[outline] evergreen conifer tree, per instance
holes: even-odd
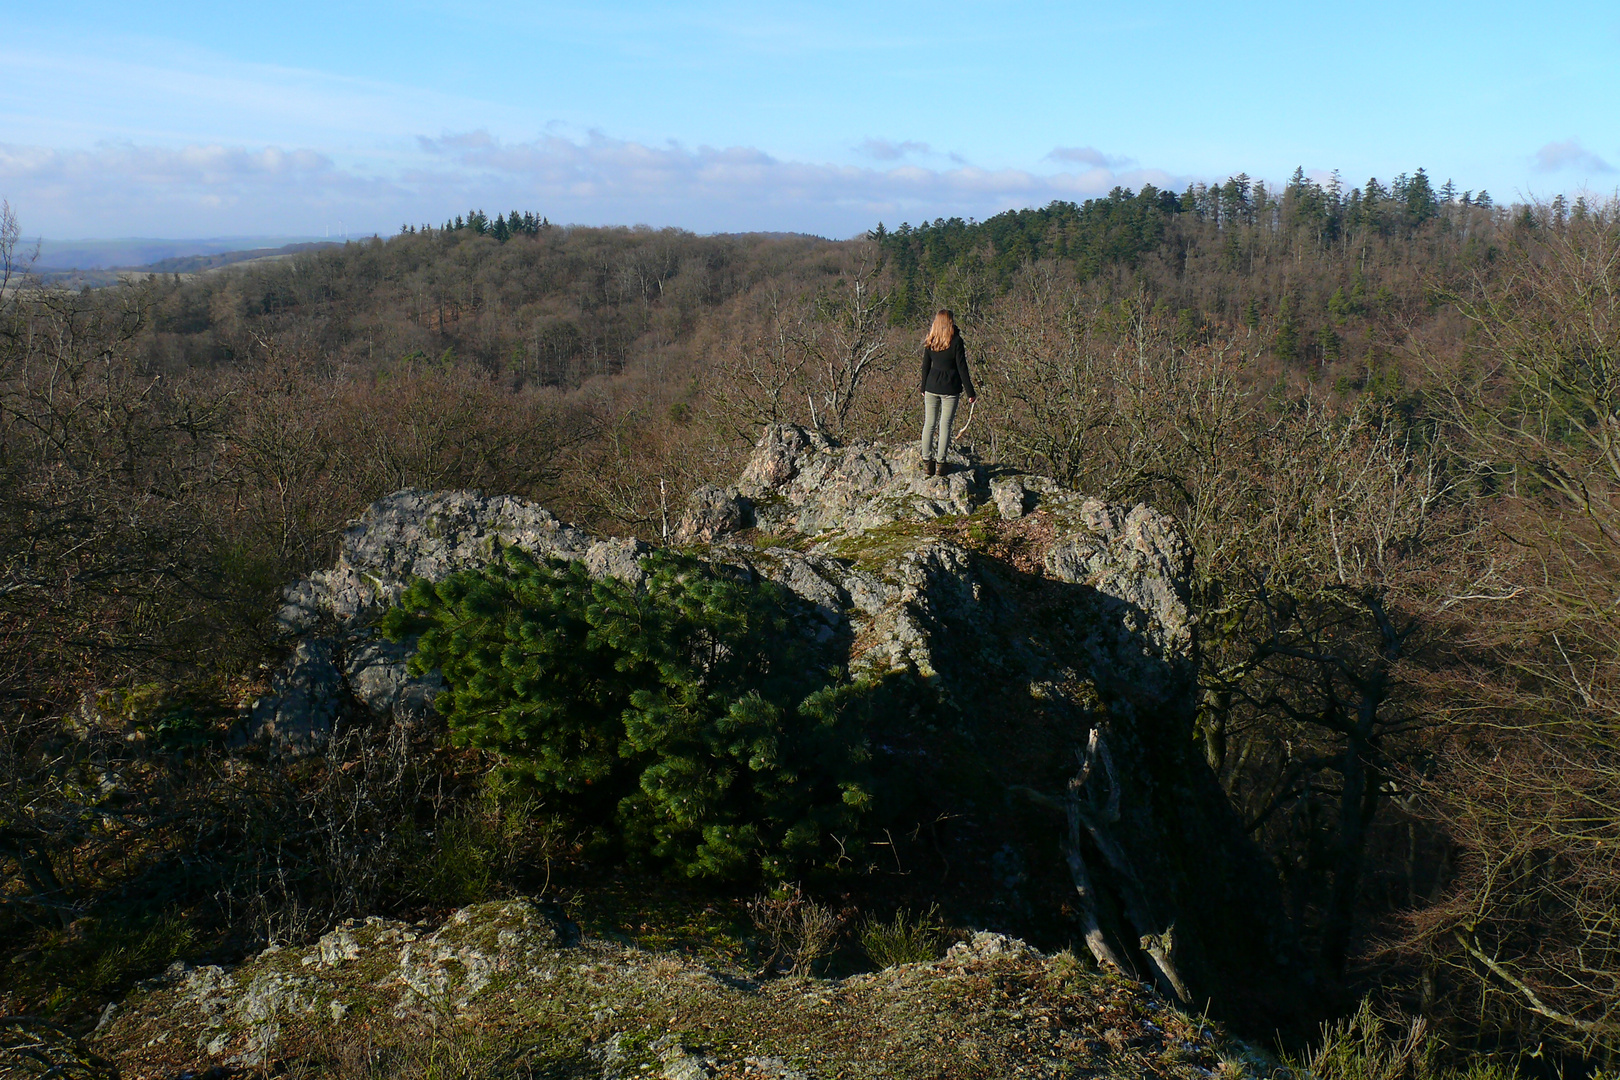
[[[1300,358],[1300,338],[1292,316],[1291,303],[1285,295],[1279,305],[1277,330],[1273,342],[1273,351],[1277,358],[1284,361],[1294,361]]]
[[[805,618],[790,594],[768,583],[752,585],[693,559],[658,552],[645,560],[646,581],[639,587],[611,577],[593,581],[579,562],[540,562],[511,547],[498,562],[433,583],[417,580],[383,621],[384,634],[397,641],[421,634],[410,664],[415,674],[439,669],[447,685],[436,701],[455,743],[497,752],[507,774],[615,829],[629,853],[657,857],[696,877],[787,876],[826,857],[835,837],[848,844],[871,802],[862,714],[874,685],[820,665],[815,647],[794,628]]]

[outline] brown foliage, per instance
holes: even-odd
[[[1452,382],[1453,422],[1464,437],[1483,482],[1501,504],[1496,558],[1457,602],[1468,615],[1469,678],[1455,682],[1450,713],[1455,731],[1423,789],[1428,805],[1459,849],[1457,877],[1440,902],[1416,914],[1404,945],[1425,958],[1438,981],[1468,988],[1465,996],[1438,994],[1471,1027],[1590,1052],[1620,1049],[1620,616],[1614,602],[1620,578],[1620,234],[1613,207],[1567,223],[1550,207],[1535,208],[1514,238],[1500,272],[1454,297],[1476,334],[1479,369]]]
[[[1048,268],[1036,268],[984,321],[995,359],[982,379],[998,405],[987,418],[999,454],[1052,470],[1073,486],[1127,502],[1143,500],[1176,515],[1197,554],[1194,603],[1201,629],[1203,706],[1199,720],[1208,758],[1252,830],[1275,856],[1297,923],[1330,974],[1340,976],[1365,922],[1369,852],[1386,842],[1390,778],[1419,752],[1426,708],[1408,669],[1430,663],[1437,629],[1423,614],[1472,544],[1475,516],[1444,474],[1441,454],[1418,446],[1396,416],[1371,401],[1342,406],[1313,396],[1277,401],[1259,391],[1261,358],[1231,331],[1187,340],[1149,313],[1141,293],[1113,302],[1062,285]]]
[[[1269,218],[1178,215],[1134,266],[1104,264],[1081,283],[1071,261],[1027,265],[998,280],[989,249],[905,286],[959,311],[982,395],[972,441],[982,459],[1032,468],[1116,501],[1147,501],[1176,516],[1198,554],[1194,595],[1204,660],[1199,728],[1208,762],[1276,865],[1299,929],[1327,973],[1418,983],[1417,1004],[1450,1020],[1452,1033],[1590,1049],[1616,1047],[1620,661],[1620,244],[1611,210],[1573,222],[1544,207],[1513,227],[1502,213],[1458,205],[1413,229],[1311,232]],[[5,715],[7,897],[32,896],[30,916],[62,929],[122,877],[112,866],[189,848],[214,877],[221,919],[296,934],[311,901],[348,912],[400,895],[393,850],[339,827],[423,810],[424,778],[393,769],[386,747],[341,743],[315,773],[294,780],[209,758],[207,782],[141,747],[59,724],[87,691],[209,678],[214,698],[242,693],[274,650],[265,625],[281,585],[326,560],[341,527],[374,498],[402,487],[467,487],[539,497],[576,521],[658,537],[695,484],[729,479],[763,422],[795,419],[841,437],[909,437],[917,408],[914,360],[923,325],[888,325],[899,286],[865,243],[582,228],[509,241],[436,230],[225,274],[77,296],[23,288],[0,284],[0,703]],[[257,845],[303,811],[297,859],[223,868],[229,844]],[[1369,942],[1403,911],[1409,933],[1371,960]],[[84,793],[116,773],[123,817]],[[1443,383],[1451,404],[1437,420],[1433,387]]]

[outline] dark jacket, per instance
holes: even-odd
[[[921,384],[923,392],[946,396],[957,396],[965,393],[970,399],[977,396],[968,368],[962,336],[958,331],[945,350],[936,352],[925,347],[923,351]]]

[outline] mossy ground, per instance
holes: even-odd
[[[676,955],[590,938],[545,952],[525,970],[500,974],[461,1008],[398,1008],[387,970],[393,954],[376,926],[354,931],[370,952],[321,976],[346,1013],[335,1020],[324,999],[301,1020],[280,1016],[279,1038],[265,1062],[238,1072],[306,1077],[655,1075],[675,1057],[691,1058],[715,1077],[759,1077],[767,1059],[815,1077],[1177,1077],[1202,1080],[1230,1056],[1220,1032],[1200,1019],[1177,1012],[1135,983],[1097,973],[1067,953],[1049,958],[1015,949],[964,948],[939,962],[894,967],[838,980],[805,978],[750,981]],[[221,1060],[205,1048],[212,1032],[198,1008],[170,988],[135,997],[95,1045],[118,1061],[128,1080],[203,1073]],[[285,950],[257,959],[235,974],[240,985],[273,972],[290,979],[311,970],[308,950]]]

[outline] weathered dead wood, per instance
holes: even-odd
[[[1110,966],[1119,971],[1129,973],[1134,969],[1115,952],[1102,928],[1098,907],[1098,897],[1086,866],[1080,846],[1080,798],[1089,770],[1089,762],[1082,765],[1081,773],[1069,781],[1066,802],[1068,833],[1065,854],[1078,899],[1078,907],[1083,936],[1089,951],[1100,966]]]
[[[1072,877],[1083,900],[1091,885],[1079,847],[1079,828],[1082,824],[1118,882],[1122,910],[1137,934],[1140,947],[1148,958],[1161,991],[1184,1005],[1191,1004],[1192,996],[1174,961],[1174,922],[1162,927],[1153,915],[1140,879],[1129,857],[1107,827],[1120,821],[1120,786],[1115,775],[1113,760],[1100,726],[1092,727],[1084,750],[1076,750],[1080,771],[1070,781],[1066,800],[1069,824],[1068,860]],[[1106,790],[1101,810],[1089,808],[1085,802],[1096,766],[1100,764]],[[1093,892],[1089,921],[1096,924],[1096,906]],[[1096,957],[1098,948],[1091,946],[1088,924],[1088,945]],[[1116,960],[1110,961],[1123,970],[1130,970]]]

